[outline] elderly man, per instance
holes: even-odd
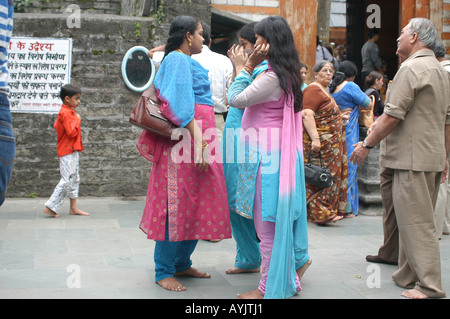
[[[392,207],[385,207],[385,211],[394,212],[398,227],[399,241],[398,270],[391,276],[397,285],[407,288],[401,295],[410,298],[446,297],[442,288],[439,243],[436,233],[434,214],[434,208],[441,179],[442,171],[447,170],[446,163],[450,149],[450,81],[447,73],[436,59],[433,51],[438,41],[437,30],[429,19],[415,18],[403,29],[400,36],[397,40],[398,46],[397,54],[406,58],[400,67],[387,93],[385,111],[369,130],[369,134],[364,141],[358,143],[350,159],[354,163],[362,165],[371,148],[381,141],[380,156],[381,173],[386,181],[382,191],[383,203]]]

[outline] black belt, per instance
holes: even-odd
[[[225,122],[227,117],[228,111],[225,112],[221,113],[216,113],[214,114],[221,115],[222,115],[224,119]]]

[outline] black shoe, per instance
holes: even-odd
[[[378,255],[367,255],[366,258],[367,261],[377,263],[382,263],[392,265],[398,265],[398,263],[396,262],[392,262],[381,259]]]

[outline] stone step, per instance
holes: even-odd
[[[381,216],[383,211],[381,203],[379,204],[370,204],[370,205],[363,203],[360,202],[359,210],[359,214],[367,216]]]
[[[363,202],[367,204],[377,204],[382,202],[380,190],[373,192],[369,192],[365,189],[361,187],[359,187],[359,198],[360,202]]]

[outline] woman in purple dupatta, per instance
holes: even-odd
[[[242,120],[241,143],[244,147],[239,170],[236,211],[243,216],[254,220],[255,228],[260,242],[262,274],[258,289],[237,296],[242,299],[265,298],[283,299],[295,295],[301,288],[299,279],[311,262],[308,252],[308,245],[306,213],[306,200],[304,176],[302,137],[302,120],[301,116],[302,100],[300,64],[292,33],[286,21],[281,16],[271,16],[260,21],[255,27],[257,38],[255,50],[250,56],[245,66],[236,67],[238,75],[230,88],[228,96],[230,106],[245,109]],[[267,56],[269,64],[268,71],[258,79],[252,82],[251,75],[255,66]]]
[[[226,188],[219,146],[217,142],[217,134],[208,71],[189,55],[201,52],[203,42],[201,22],[190,16],[178,16],[172,22],[169,33],[169,38],[165,47],[165,56],[155,79],[155,87],[161,100],[161,112],[180,128],[177,133],[182,134],[182,141],[173,140],[145,131],[141,135],[137,145],[141,154],[152,163],[152,167],[144,211],[140,225],[141,229],[147,234],[147,238],[156,241],[154,254],[155,266],[155,282],[167,290],[182,291],[187,289],[174,277],[182,275],[204,278],[211,276],[192,267],[192,262],[190,258],[199,239],[209,240],[231,238],[231,233]]]

